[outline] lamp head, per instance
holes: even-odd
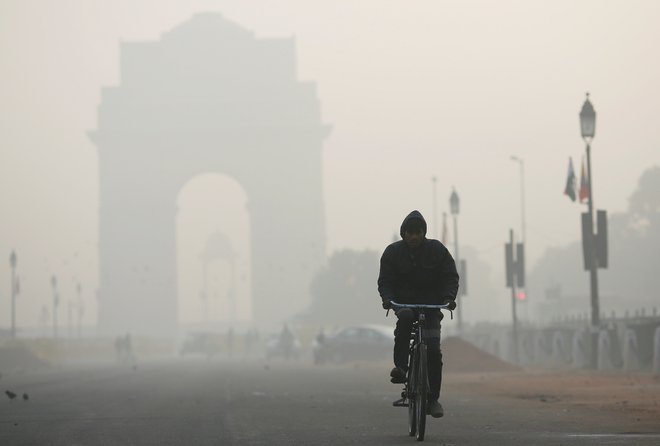
[[[452,215],[458,215],[459,213],[459,207],[460,201],[455,189],[454,188],[450,197],[450,210]]]
[[[586,99],[582,107],[580,114],[581,135],[585,140],[590,141],[595,135],[595,128],[596,114],[592,104],[589,99],[589,93],[586,93]]]

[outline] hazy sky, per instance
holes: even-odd
[[[19,323],[35,324],[39,307],[50,302],[49,276],[55,272],[61,279],[62,294],[72,295],[75,283],[81,281],[89,321],[95,314],[93,294],[97,284],[98,171],[96,149],[84,132],[95,128],[101,88],[118,84],[119,41],[154,40],[199,12],[216,11],[262,38],[296,37],[298,79],[316,82],[324,120],[334,128],[325,145],[324,187],[326,204],[328,253],[345,247],[381,250],[392,238],[405,214],[416,207],[433,222],[431,176],[437,176],[439,211],[447,210],[452,184],[461,197],[460,242],[476,247],[483,259],[492,264],[494,283],[502,283],[502,249],[510,227],[520,228],[519,170],[509,155],[525,158],[526,174],[528,258],[533,263],[547,247],[564,245],[579,238],[579,206],[562,195],[569,155],[578,167],[584,148],[579,132],[578,113],[588,90],[598,115],[592,154],[595,205],[611,212],[623,211],[642,171],[660,160],[660,58],[660,1],[405,1],[363,0],[357,2],[297,0],[281,1],[50,1],[2,0],[0,6],[0,252],[7,259],[12,247],[18,251],[22,285]],[[0,261],[0,326],[8,322],[9,263]]]

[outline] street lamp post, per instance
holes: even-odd
[[[455,262],[458,269],[460,269],[461,261],[460,263],[459,250],[458,234],[457,225],[457,217],[459,213],[459,208],[460,202],[459,197],[454,187],[450,197],[450,211],[453,217],[454,235],[454,245],[455,243],[454,252]],[[457,320],[458,328],[459,332],[462,331],[462,313],[459,309],[457,312]],[[459,275],[461,272],[459,270]]]
[[[581,135],[586,144],[587,163],[588,199],[588,219],[587,232],[586,236],[591,240],[587,245],[588,252],[586,256],[589,260],[591,307],[591,321],[592,331],[591,356],[592,366],[595,367],[597,363],[597,331],[600,324],[600,316],[598,290],[598,262],[595,249],[593,225],[594,218],[592,173],[591,166],[591,142],[595,135],[595,129],[596,113],[589,99],[589,92],[580,112]]]
[[[17,256],[14,250],[12,250],[9,260],[10,260],[11,272],[11,337],[14,338],[16,337],[16,291],[17,293],[16,284],[16,280],[15,271],[17,263]]]
[[[511,159],[519,164],[520,170],[520,182],[521,204],[521,240],[524,244],[526,242],[526,238],[525,204],[525,196],[524,173],[524,160],[512,154]]]
[[[57,339],[58,334],[57,325],[57,310],[59,303],[59,298],[57,290],[57,279],[54,274],[51,278],[51,283],[53,290],[53,339]]]
[[[73,303],[70,297],[67,301],[67,336],[70,340],[73,336]]]
[[[84,312],[84,305],[82,299],[82,286],[78,281],[77,287],[78,301],[77,310],[78,308],[77,319],[77,337],[81,339],[81,327],[82,319]]]
[[[525,201],[524,167],[524,159],[512,154],[511,159],[519,164],[520,170],[520,192],[521,214],[521,241],[525,250],[527,250],[526,241],[526,224]],[[522,283],[523,292],[526,300],[528,297],[528,290],[524,290],[526,284]],[[526,317],[530,317],[528,311],[529,306],[525,306],[524,309]],[[523,264],[521,271],[526,270]],[[519,261],[524,262],[524,258]]]
[[[518,269],[512,263],[511,268],[511,292],[513,333],[512,331],[513,339],[513,355],[515,364],[519,364],[519,348],[518,327],[517,304],[517,282],[518,278],[516,273]],[[511,248],[511,258],[513,259],[515,249],[514,234],[513,228],[510,231],[510,240],[509,245]]]

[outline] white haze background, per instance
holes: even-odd
[[[579,133],[578,112],[588,90],[598,115],[593,151],[594,193],[596,206],[612,212],[623,211],[642,171],[660,161],[660,57],[660,3],[655,1],[312,1],[308,0],[268,1],[5,1],[0,6],[0,252],[5,259],[0,262],[0,327],[9,325],[9,252],[16,248],[22,289],[18,309],[18,325],[36,325],[41,307],[51,303],[50,275],[58,274],[63,304],[75,295],[75,284],[81,283],[87,325],[96,321],[95,292],[98,285],[98,173],[96,149],[85,133],[95,128],[101,88],[118,84],[120,41],[153,41],[199,12],[216,11],[262,38],[296,37],[298,79],[316,82],[324,120],[334,128],[324,147],[324,181],[328,254],[342,248],[381,250],[390,242],[405,214],[416,207],[433,223],[431,176],[437,176],[439,216],[447,210],[452,184],[461,197],[460,243],[474,247],[492,269],[490,279],[502,295],[479,297],[484,305],[467,317],[507,320],[510,312],[503,283],[503,247],[509,228],[520,229],[519,166],[509,159],[513,153],[526,160],[528,267],[549,247],[562,246],[579,239],[579,206],[562,195],[569,155],[579,165],[584,146]],[[245,197],[224,179],[194,180],[175,198],[189,222],[180,226],[179,238],[192,244],[186,255],[193,261],[219,214],[208,213],[208,202],[238,207]],[[199,320],[199,300],[196,294],[181,300],[181,320]],[[189,290],[197,292],[200,268],[190,262],[179,275]]]

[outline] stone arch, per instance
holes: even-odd
[[[216,330],[219,324],[250,323],[252,319],[250,217],[247,211],[247,195],[241,184],[231,177],[216,173],[209,173],[194,178],[185,184],[177,196],[178,212],[176,222],[177,246],[178,322]]]
[[[176,302],[175,195],[188,180],[203,172],[219,172],[235,178],[247,192],[251,226],[252,289],[256,324],[278,323],[307,305],[309,281],[325,259],[325,229],[321,174],[322,144],[330,129],[320,119],[320,106],[314,83],[298,81],[295,76],[295,51],[293,39],[256,39],[252,33],[214,13],[195,15],[191,20],[168,32],[157,42],[122,42],[120,50],[120,85],[103,89],[98,114],[98,128],[89,134],[98,149],[100,186],[99,249],[100,281],[98,290],[100,331],[106,333],[130,331],[157,334],[174,334],[176,327]]]

